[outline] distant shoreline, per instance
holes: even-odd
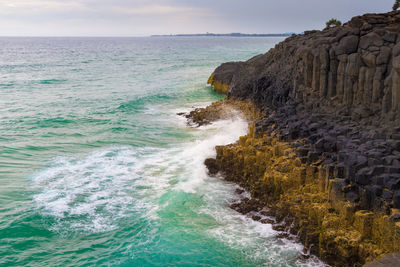
[[[285,37],[290,36],[295,33],[287,33],[267,34],[249,34],[237,33],[219,34],[209,33],[206,33],[202,34],[180,34],[160,35],[151,35],[151,37]]]

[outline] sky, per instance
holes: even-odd
[[[0,36],[144,36],[156,34],[199,33],[211,32],[216,33],[229,33],[233,32],[250,33],[271,33],[294,32],[299,33],[305,30],[322,29],[326,21],[332,18],[337,18],[343,22],[348,21],[351,17],[367,13],[378,13],[390,11],[395,0],[0,0]]]

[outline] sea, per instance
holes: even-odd
[[[303,246],[297,242],[278,237],[271,225],[258,222],[229,208],[230,203],[240,197],[234,192],[239,186],[225,181],[220,177],[209,177],[203,163],[206,158],[215,156],[215,146],[233,143],[248,130],[248,123],[240,116],[201,127],[190,126],[184,117],[176,114],[207,105],[224,97],[214,92],[206,83],[208,77],[217,66],[224,62],[246,60],[258,54],[266,52],[284,38],[184,37],[91,38],[1,37],[0,42],[0,266],[325,266],[319,259],[302,257]]]

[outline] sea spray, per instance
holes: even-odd
[[[187,169],[190,173],[186,173],[187,177],[184,181],[177,185],[177,189],[180,189],[186,192],[195,192],[195,189],[208,178],[206,168],[204,164],[204,160],[209,157],[215,156],[215,146],[223,144],[224,145],[232,143],[247,132],[247,123],[242,117],[239,117],[228,120],[219,121],[213,124],[201,127],[198,128],[200,132],[195,135],[202,137],[192,143],[187,145],[183,150],[181,155],[179,155],[180,160],[186,159]]]
[[[222,38],[180,38],[36,38],[20,39],[6,38],[0,54],[3,79],[0,84],[0,222],[0,265],[57,266],[109,265],[116,266],[184,266],[193,265],[212,266],[313,265],[312,261],[299,260],[301,245],[277,238],[269,225],[261,225],[229,208],[229,204],[238,197],[235,193],[236,186],[216,177],[209,177],[203,164],[204,159],[215,155],[213,146],[233,142],[246,131],[247,125],[242,119],[227,120],[201,127],[187,127],[185,119],[175,113],[188,111],[194,107],[203,106],[222,98],[204,85],[210,72],[223,61],[243,60],[267,50],[281,38]],[[25,51],[17,64],[15,57],[18,51]]]
[[[240,117],[236,117],[196,128],[188,128],[195,140],[178,146],[164,149],[144,148],[139,150],[129,147],[119,147],[96,151],[81,159],[67,158],[57,158],[50,163],[48,168],[36,174],[32,179],[35,189],[40,191],[33,198],[38,211],[53,224],[48,225],[49,229],[58,233],[70,234],[74,231],[86,235],[93,233],[115,231],[122,226],[118,224],[124,218],[130,220],[132,224],[145,223],[156,229],[141,233],[145,235],[158,235],[162,238],[177,238],[178,233],[174,226],[163,229],[168,223],[172,212],[183,229],[188,228],[216,242],[220,242],[235,250],[242,251],[249,262],[264,264],[280,264],[294,262],[302,249],[302,245],[276,238],[276,233],[269,224],[261,224],[229,208],[229,203],[238,197],[235,193],[236,186],[215,177],[209,177],[203,163],[205,158],[215,156],[215,145],[226,145],[234,142],[248,131],[247,121]],[[161,232],[172,231],[172,236],[163,237]],[[147,236],[145,240],[153,237]]]

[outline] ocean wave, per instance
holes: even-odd
[[[32,177],[34,187],[38,192],[33,198],[35,204],[44,216],[51,216],[56,222],[51,226],[52,230],[59,231],[69,230],[98,232],[114,230],[119,219],[129,216],[131,212],[136,212],[146,209],[146,203],[140,197],[140,193],[134,187],[141,178],[136,171],[136,166],[139,152],[126,147],[95,151],[83,159],[60,157],[53,160],[46,169],[39,172]]]
[[[236,186],[218,178],[208,176],[204,161],[206,157],[215,157],[215,146],[233,143],[248,130],[247,122],[239,116],[228,120],[219,121],[207,126],[187,129],[193,137],[177,146],[159,149],[149,148],[116,147],[94,152],[83,158],[55,158],[47,168],[37,173],[32,179],[36,193],[33,199],[36,207],[44,218],[52,218],[49,228],[58,233],[84,232],[95,233],[117,230],[122,220],[129,220],[131,225],[153,223],[151,237],[173,243],[177,240],[193,245],[190,240],[181,240],[181,235],[190,228],[192,232],[238,251],[251,262],[266,266],[288,264],[295,266],[322,266],[321,262],[314,259],[306,261],[297,260],[304,246],[288,240],[276,238],[276,233],[269,224],[261,224],[229,208],[229,202],[236,197],[235,192]],[[168,236],[160,236],[159,229],[170,232]],[[165,255],[177,248],[164,248]],[[147,240],[149,236],[144,233],[139,239]],[[152,247],[161,245],[152,243],[145,245]],[[194,255],[206,249],[202,247]]]

